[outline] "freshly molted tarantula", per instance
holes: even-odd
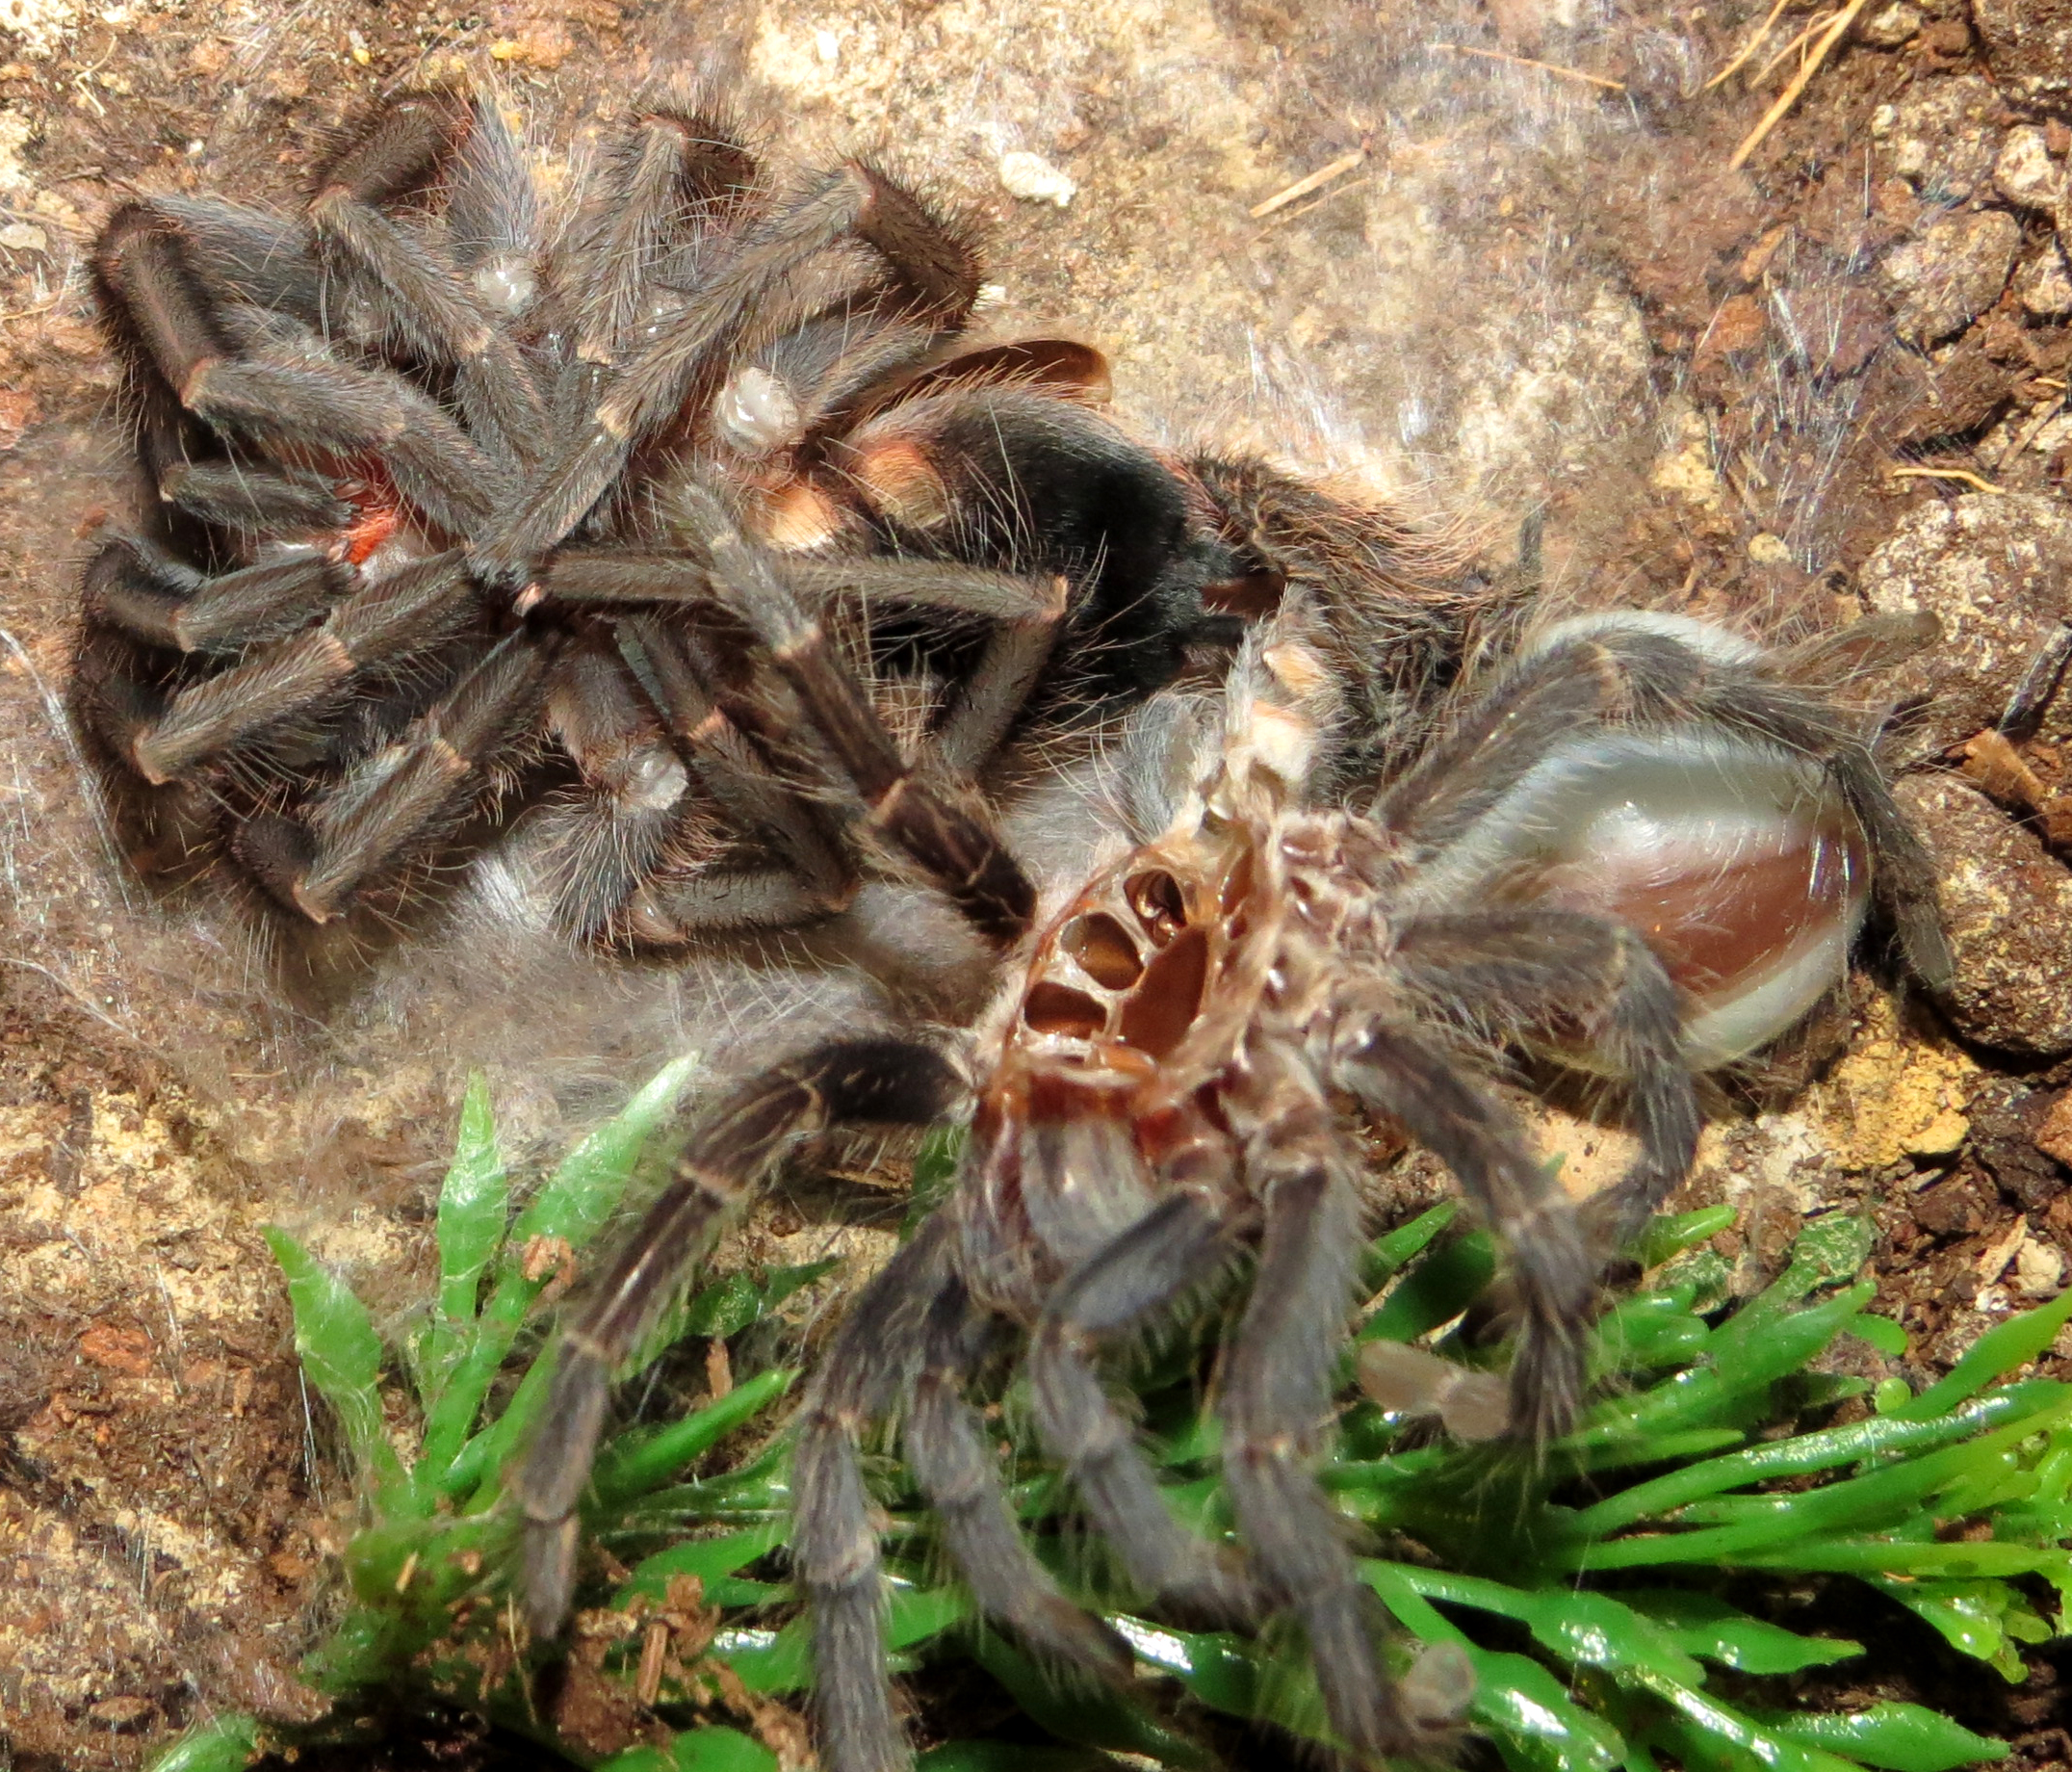
[[[93,258],[106,321],[125,359],[142,465],[160,506],[158,538],[113,537],[88,566],[78,705],[123,775],[148,783],[156,840],[181,855],[226,845],[275,899],[321,924],[510,801],[545,803],[559,919],[582,933],[672,944],[706,926],[786,924],[841,906],[854,887],[849,836],[819,780],[842,722],[803,681],[821,665],[767,651],[773,634],[712,577],[712,526],[737,524],[788,558],[789,645],[826,644],[863,674],[905,669],[949,688],[917,762],[882,750],[870,762],[880,835],[899,850],[921,822],[959,851],[983,847],[983,818],[958,790],[1033,704],[1083,712],[1137,697],[1173,678],[1192,639],[1235,640],[1236,618],[1204,612],[1204,591],[1243,575],[1198,482],[1090,409],[1106,392],[1101,354],[1060,338],[968,346],[982,270],[970,231],[861,160],[773,184],[726,120],[671,99],[637,110],[551,226],[525,155],[493,104],[439,90],[389,99],[327,164],[298,218],[180,196],[131,202],[110,221]],[[1011,939],[1028,901],[1018,882],[990,929]],[[892,812],[879,796],[894,778],[929,811]]]
[[[820,1754],[834,1772],[881,1772],[908,1761],[882,1648],[883,1576],[859,1443],[897,1417],[908,1466],[980,1611],[1044,1658],[1113,1678],[1129,1671],[1128,1649],[1078,1604],[1022,1537],[979,1403],[1019,1352],[1040,1438],[1145,1601],[1197,1626],[1245,1628],[1290,1614],[1306,1634],[1333,1735],[1359,1763],[1420,1747],[1434,1732],[1391,1685],[1339,1518],[1308,1469],[1329,1432],[1361,1233],[1360,1158],[1345,1104],[1399,1127],[1443,1160],[1505,1242],[1518,1333],[1509,1379],[1509,1431],[1541,1443],[1571,1422],[1582,1394],[1580,1342],[1602,1263],[1687,1174],[1700,1127],[1693,1076],[1777,1036],[1836,982],[1867,908],[1879,906],[1914,974],[1937,986],[1950,975],[1927,856],[1898,813],[1864,734],[1827,691],[1929,637],[1906,624],[1861,623],[1833,639],[1775,654],[1687,617],[1610,612],[1561,623],[1451,696],[1415,759],[1348,798],[1318,791],[1348,734],[1332,639],[1300,586],[1240,650],[1221,698],[1163,694],[1137,714],[1123,746],[1133,848],[1096,873],[1022,951],[970,1053],[922,1034],[832,1039],[739,1084],[688,1138],[671,1182],[562,1336],[552,1399],[516,1486],[528,1519],[527,1601],[535,1631],[556,1630],[571,1600],[581,1504],[612,1375],[713,1224],[800,1138],[853,1122],[926,1124],[968,1110],[972,1127],[953,1194],[851,1303],[798,1418],[790,1557],[813,1616]],[[1206,1543],[1170,1509],[1102,1367],[1149,1325],[1229,1292],[1242,1297],[1213,1382],[1234,1539]],[[1623,1092],[1639,1153],[1619,1184],[1579,1210],[1551,1180],[1491,1085],[1521,1045],[1599,1072]]]

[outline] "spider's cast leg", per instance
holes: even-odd
[[[565,653],[549,682],[546,721],[582,773],[584,791],[578,800],[542,809],[542,817],[552,828],[548,843],[552,897],[559,922],[583,937],[613,933],[629,898],[686,842],[698,822],[690,773],[619,659],[591,644],[579,644]]]
[[[1680,1052],[1681,1015],[1677,994],[1665,969],[1637,933],[1622,925],[1584,914],[1551,909],[1419,918],[1402,929],[1395,959],[1407,983],[1441,1017],[1516,1034],[1576,1037],[1623,1080],[1640,1149],[1624,1176],[1582,1211],[1601,1254],[1608,1254],[1637,1232],[1690,1171],[1702,1123],[1695,1084]]]
[[[234,531],[246,536],[272,540],[300,535],[333,537],[352,525],[357,513],[351,504],[338,497],[329,482],[314,475],[258,468],[245,462],[178,460],[168,465],[153,480],[160,500],[204,523]]]
[[[645,940],[665,944],[685,939],[699,926],[778,926],[840,912],[854,897],[857,876],[821,807],[786,785],[784,766],[768,747],[770,715],[745,691],[724,683],[691,630],[650,619],[621,625],[621,646],[686,757],[735,830],[761,833],[788,866],[790,887],[780,871],[693,874],[688,880],[654,880],[631,909]]]
[[[942,1524],[946,1547],[984,1616],[1013,1630],[1025,1647],[1049,1660],[1120,1679],[1131,1665],[1127,1649],[1104,1626],[1068,1599],[1030,1550],[1010,1508],[1001,1481],[993,1438],[964,1393],[964,1384],[1001,1339],[1005,1324],[977,1307],[961,1281],[948,1276],[940,1284],[924,1325],[922,1363],[914,1387],[905,1423],[904,1446],[909,1467]]]
[[[612,143],[581,224],[582,244],[575,260],[584,268],[582,285],[570,293],[576,316],[576,357],[585,364],[608,365],[619,362],[649,313],[653,276],[661,254],[682,243],[693,222],[716,220],[751,195],[757,176],[756,163],[728,120],[697,110],[655,107],[636,116]]]
[[[423,362],[453,370],[454,389],[472,434],[506,462],[523,462],[538,452],[545,429],[545,407],[516,343],[482,298],[499,287],[493,279],[470,285],[424,233],[409,231],[376,207],[421,186],[451,163],[471,135],[504,128],[492,112],[449,90],[406,93],[384,104],[359,137],[331,161],[307,210],[315,253],[336,288],[330,299],[344,309],[346,295],[367,303],[393,345]],[[505,156],[507,171],[526,177],[514,152]],[[473,165],[487,171],[493,144]]]
[[[535,720],[552,655],[551,647],[516,634],[496,644],[395,741],[356,764],[307,809],[301,821],[265,814],[242,824],[233,843],[241,862],[280,902],[321,925],[341,913],[363,884],[384,873],[405,850],[427,848],[461,824],[496,785],[498,769],[512,741]]]
[[[324,710],[350,694],[355,679],[372,665],[394,667],[451,639],[474,619],[478,600],[454,552],[424,559],[359,588],[335,603],[323,622],[259,648],[226,669],[176,691],[159,711],[117,743],[143,780],[159,786],[212,758],[315,720]]]
[[[320,618],[352,587],[351,569],[321,556],[306,555],[210,578],[145,540],[118,535],[102,545],[83,575],[83,596],[89,619],[110,623],[149,643],[179,652],[207,655],[229,654],[282,638]]]
[[[929,219],[914,197],[873,169],[852,162],[821,176],[796,199],[762,219],[743,233],[731,255],[705,278],[653,344],[609,379],[594,417],[524,490],[510,511],[476,547],[476,565],[491,582],[520,586],[530,578],[540,556],[568,534],[612,483],[637,446],[668,430],[769,295],[809,260],[847,238],[862,240],[887,259],[915,317],[951,327],[968,313],[979,288],[978,263],[968,248]]]
[[[843,669],[818,623],[810,618],[764,551],[747,542],[713,498],[699,490],[715,577],[751,626],[864,803],[866,822],[924,873],[984,937],[1004,948],[1024,935],[1035,913],[1035,889],[995,831],[974,813],[937,791],[906,765],[862,689]]]
[[[879,1038],[833,1040],[738,1087],[691,1138],[674,1164],[670,1180],[561,1335],[551,1396],[514,1485],[527,1519],[527,1615],[535,1634],[552,1635],[566,1613],[573,1589],[579,1502],[587,1485],[614,1370],[634,1352],[640,1336],[717,1224],[796,1142],[842,1124],[925,1125],[941,1117],[962,1095],[965,1081],[945,1055],[919,1042]],[[839,1570],[849,1551],[838,1548],[813,1566]],[[810,1554],[803,1529],[799,1554]]]
[[[1026,703],[1055,646],[1070,588],[1062,577],[1031,578],[946,561],[865,558],[856,560],[786,560],[786,573],[801,592],[814,599],[847,594],[867,601],[984,616],[997,623],[929,743],[933,761],[952,774],[971,774],[994,754]],[[571,606],[665,601],[719,607],[724,601],[708,569],[692,556],[629,553],[602,549],[560,554],[545,564],[540,580],[549,599]]]
[[[928,750],[936,764],[954,776],[972,776],[996,754],[1030,699],[1057,643],[1063,612],[1062,603],[1055,613],[1003,624],[995,630],[971,670],[961,681],[946,717],[931,736]]]
[[[381,461],[400,488],[429,519],[455,534],[468,534],[494,508],[505,477],[437,403],[394,373],[354,369],[337,360],[316,333],[299,333],[287,321],[245,350],[230,325],[219,314],[173,222],[147,203],[129,203],[116,213],[96,244],[94,263],[105,304],[127,350],[162,378],[183,407],[220,430],[250,437],[270,449],[313,450],[337,459],[371,454]]]
[[[1094,1361],[1100,1345],[1212,1280],[1232,1257],[1230,1223],[1207,1197],[1191,1190],[1169,1194],[1125,1231],[1075,1266],[1052,1292],[1031,1336],[1028,1368],[1036,1423],[1047,1448],[1067,1468],[1089,1514],[1137,1586],[1206,1625],[1226,1627],[1249,1622],[1256,1609],[1250,1584],[1172,1514],[1127,1420],[1104,1391]]]
[[[1581,1335],[1593,1302],[1595,1271],[1567,1198],[1535,1159],[1515,1117],[1485,1089],[1476,1086],[1442,1049],[1409,1029],[1363,1011],[1356,996],[1346,1003],[1333,1063],[1333,1080],[1371,1112],[1392,1118],[1449,1168],[1510,1251],[1524,1321],[1511,1374],[1512,1428],[1537,1442],[1560,1436],[1573,1419],[1583,1381]]]
[[[1369,1622],[1375,1603],[1359,1581],[1342,1537],[1343,1524],[1308,1469],[1334,1420],[1332,1391],[1361,1245],[1360,1201],[1350,1180],[1330,1155],[1335,1134],[1321,1108],[1314,1124],[1257,1140],[1249,1172],[1263,1193],[1264,1223],[1259,1261],[1247,1306],[1228,1352],[1218,1408],[1225,1426],[1223,1459],[1237,1522],[1267,1604],[1289,1611],[1303,1623],[1332,1729],[1363,1763],[1414,1748],[1417,1736],[1380,1660]]]
[[[950,1276],[951,1215],[938,1211],[852,1301],[799,1413],[792,1470],[794,1562],[810,1604],[814,1637],[814,1699],[819,1748],[831,1772],[897,1772],[911,1764],[911,1751],[894,1713],[883,1639],[884,1586],[878,1537],[859,1458],[859,1442],[869,1427],[893,1410],[912,1389],[927,1317]]]

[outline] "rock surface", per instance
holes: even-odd
[[[2072,91],[2072,0],[1974,0],[1973,16],[1996,79],[2013,95],[2032,100],[2047,99]]]
[[[1944,624],[1941,640],[1894,675],[1895,692],[1920,708],[1897,743],[1898,755],[1912,760],[1949,747],[1998,722],[2011,691],[2072,609],[2072,506],[2047,496],[1967,494],[1947,502],[1916,507],[1864,564],[1858,587],[1873,612],[1929,611]],[[2059,696],[2039,735],[2051,743],[2072,736],[2072,698]]]
[[[2021,241],[2021,225],[2011,215],[1998,210],[1940,215],[1888,254],[1880,270],[1898,300],[1896,327],[1902,337],[1925,347],[1956,333],[1999,300]]]
[[[1909,778],[1899,787],[1899,798],[1934,855],[1957,978],[1946,1007],[1956,1029],[1975,1041],[2010,1053],[2048,1059],[2072,1051],[2072,875],[2047,853],[2040,842],[1989,801],[1950,776]]]

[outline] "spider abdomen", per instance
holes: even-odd
[[[1598,914],[1634,928],[1661,961],[1682,997],[1684,1057],[1696,1069],[1710,1068],[1746,1055],[1796,1024],[1840,978],[1869,903],[1869,864],[1865,838],[1844,799],[1815,765],[1747,738],[1691,731],[1625,730],[1561,745],[1527,775],[1492,817],[1520,893],[1549,906]]]

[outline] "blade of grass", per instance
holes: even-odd
[[[724,1397],[629,1445],[622,1437],[599,1461],[593,1486],[600,1504],[609,1510],[662,1483],[727,1435],[753,1419],[786,1392],[798,1374],[792,1370],[773,1369],[736,1388]]]
[[[404,1476],[401,1460],[389,1437],[377,1380],[386,1355],[367,1309],[342,1281],[314,1260],[293,1237],[272,1226],[262,1233],[286,1278],[295,1329],[296,1351],[304,1372],[335,1413],[357,1471],[369,1488],[378,1493],[400,1488]]]
[[[2072,1316],[2072,1285],[2047,1304],[1993,1327],[1961,1357],[1945,1377],[1912,1399],[1885,1413],[1902,1419],[1920,1420],[1939,1415],[1965,1401],[1998,1378],[2041,1355]]]
[[[1627,1489],[1573,1515],[1564,1524],[1564,1536],[1598,1538],[1698,1499],[1753,1483],[1861,1462],[1876,1455],[1939,1446],[2030,1413],[2050,1400],[2025,1386],[1996,1394],[1931,1421],[1882,1416],[1712,1458]]]

